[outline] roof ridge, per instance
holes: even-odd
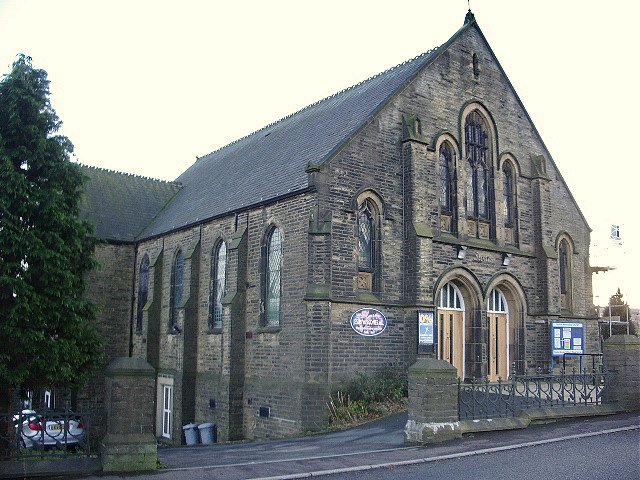
[[[324,102],[364,84],[407,64],[431,54],[442,46],[437,46],[418,55],[363,80],[308,105],[296,111],[266,125],[244,136],[234,140],[229,143],[202,156],[197,158],[198,161],[213,154],[217,153],[267,129],[307,110]]]
[[[136,178],[144,180],[148,180],[160,183],[168,184],[177,186],[181,186],[183,185],[179,182],[169,180],[165,180],[156,178],[133,173],[120,171],[112,169],[90,165],[85,164],[77,161],[77,165],[90,169],[110,173],[116,174],[124,176]]]

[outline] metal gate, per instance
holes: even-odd
[[[41,409],[24,409],[14,414],[0,413],[0,423],[3,427],[0,432],[0,460],[16,460],[30,458],[55,458],[73,456],[91,456],[90,441],[90,414],[84,413],[79,413],[68,408],[59,410]]]

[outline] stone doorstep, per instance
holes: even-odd
[[[520,413],[517,417],[471,420],[463,420],[456,422],[434,423],[418,423],[412,420],[408,421],[405,427],[405,444],[412,445],[439,443],[461,437],[465,434],[526,428],[531,424],[549,423],[566,419],[582,417],[611,415],[625,411],[620,405],[614,404],[607,405],[582,405],[567,407],[561,407],[529,409]]]

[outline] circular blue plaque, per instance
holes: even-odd
[[[350,324],[354,331],[360,335],[367,336],[376,336],[382,333],[387,328],[387,318],[379,311],[372,308],[362,308],[353,313],[351,317]]]

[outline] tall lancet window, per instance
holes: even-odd
[[[450,213],[453,209],[453,187],[452,168],[453,154],[451,146],[445,142],[440,147],[439,155],[440,173],[440,205],[442,213]]]
[[[369,199],[363,202],[358,211],[358,264],[359,270],[370,271],[374,270],[375,264],[374,258],[375,256],[375,243],[374,241],[376,233],[374,207]]]
[[[514,185],[513,170],[510,163],[506,162],[503,167],[503,188],[504,202],[505,226],[513,226],[515,218],[515,204],[514,200],[515,198]]]
[[[488,162],[488,140],[487,129],[484,121],[477,111],[473,111],[467,118],[465,123],[466,163],[467,182],[466,187],[466,207],[468,216],[485,219],[489,219],[489,207]]]
[[[223,311],[222,300],[226,292],[226,255],[227,251],[225,242],[221,241],[217,246],[212,256],[210,296],[210,327],[213,329],[221,329],[223,325],[222,320],[222,315]]]
[[[282,238],[280,230],[275,226],[270,232],[267,238],[265,251],[264,266],[264,285],[263,289],[264,301],[264,325],[270,327],[279,327],[281,315],[281,293],[282,289],[281,285],[282,259]]]
[[[142,332],[143,328],[143,320],[144,308],[148,299],[148,290],[149,268],[150,263],[148,255],[145,254],[140,264],[137,302],[136,329],[137,332]]]
[[[177,331],[178,323],[178,313],[182,303],[183,295],[184,256],[184,255],[180,249],[176,254],[173,265],[171,276],[170,305],[170,322],[169,326],[173,331]]]

